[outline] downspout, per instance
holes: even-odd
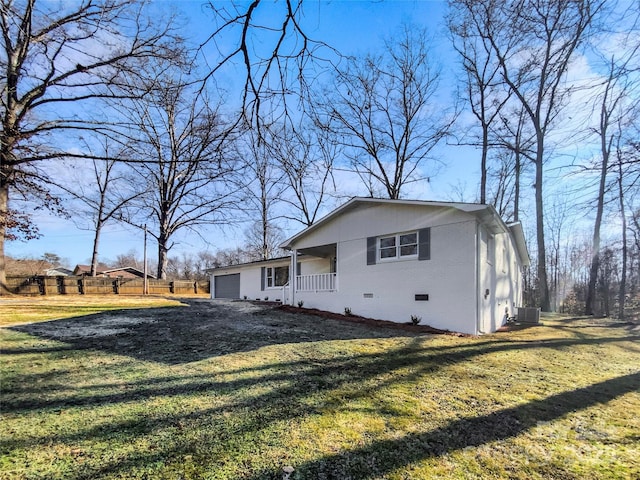
[[[481,258],[481,246],[480,223],[476,220],[476,228],[475,239],[476,243],[475,247],[475,284],[476,306],[476,334],[483,334],[487,333],[482,329],[482,307],[480,291],[481,275],[481,270],[480,266]]]
[[[211,299],[215,299],[215,278],[213,270],[210,273],[210,297]]]

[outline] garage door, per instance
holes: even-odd
[[[214,292],[215,298],[227,298],[240,299],[240,273],[237,274],[223,275],[214,277]]]

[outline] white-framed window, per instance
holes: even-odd
[[[282,266],[280,267],[265,267],[265,284],[266,288],[270,288],[281,287],[287,284],[289,280],[289,266]]]
[[[378,240],[378,259],[382,261],[389,260],[409,259],[418,257],[418,232],[411,232],[409,233],[405,233],[381,237]]]

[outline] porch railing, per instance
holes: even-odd
[[[318,292],[335,291],[337,282],[337,273],[321,273],[323,274],[302,275],[296,276],[296,291],[303,292]]]

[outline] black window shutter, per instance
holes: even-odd
[[[418,250],[418,260],[430,260],[430,250],[431,236],[430,234],[431,228],[425,228],[419,230],[418,235],[418,243],[419,241]]]
[[[376,265],[376,253],[377,237],[367,237],[367,265]]]
[[[297,262],[296,265],[296,276],[300,276],[301,274],[301,262]]]
[[[261,291],[264,291],[265,289],[265,267],[261,267]]]

